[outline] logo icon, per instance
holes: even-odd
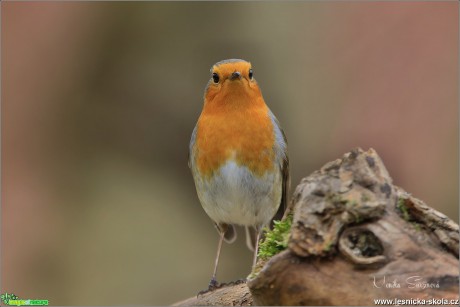
[[[25,300],[19,299],[15,294],[11,293],[4,293],[0,295],[0,297],[1,301],[5,304],[11,306],[44,306],[49,304],[49,300],[33,300],[29,299]]]

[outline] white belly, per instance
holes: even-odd
[[[235,162],[231,161],[223,165],[215,175],[210,180],[202,180],[195,176],[195,182],[197,189],[199,198],[204,209],[211,219],[215,222],[219,223],[236,224],[246,226],[263,226],[267,225],[276,212],[280,204],[282,189],[282,181],[281,172],[277,169],[273,172],[268,172],[260,177],[252,175],[247,168],[242,166],[238,166]]]

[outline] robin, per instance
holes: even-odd
[[[249,249],[254,251],[253,269],[256,263],[259,238],[263,228],[268,225],[278,210],[285,209],[289,177],[289,165],[286,137],[277,120],[264,101],[261,91],[255,79],[251,63],[240,59],[231,59],[221,61],[212,66],[210,79],[205,89],[203,110],[193,131],[189,149],[189,166],[192,172],[198,196],[204,210],[214,223],[220,236],[213,274],[210,283],[209,288],[217,287],[216,273],[223,240],[229,243],[235,242],[236,237],[235,225],[244,226],[246,231],[246,242]]]

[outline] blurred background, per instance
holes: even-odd
[[[396,184],[458,222],[459,207],[458,152],[458,2],[398,2],[184,3],[139,2],[135,3],[81,2],[1,2],[2,143],[1,292],[11,292],[25,299],[49,299],[51,305],[165,305],[184,299],[207,287],[212,271],[218,237],[212,223],[201,208],[187,163],[189,139],[202,107],[202,97],[212,64],[225,58],[241,58],[251,61],[266,101],[281,123],[288,136],[293,190],[303,177],[355,147],[374,148],[381,156]],[[246,277],[250,271],[252,254],[246,249],[241,230],[237,243],[223,247],[218,279],[223,282]]]

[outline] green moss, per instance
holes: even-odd
[[[347,202],[348,201],[341,196],[342,195],[335,194],[331,194],[327,196],[327,200],[328,198],[332,203],[337,204],[346,204]]]
[[[268,259],[282,251],[286,249],[287,247],[291,229],[293,216],[289,214],[286,219],[282,221],[274,221],[274,225],[273,229],[265,233],[265,239],[260,243],[258,253],[258,257],[264,260]]]
[[[408,209],[405,204],[405,199],[401,197],[398,200],[397,204],[397,208],[401,213],[404,220],[408,221],[412,220],[411,219]]]
[[[324,251],[326,252],[330,252],[332,248],[334,245],[335,244],[331,241],[329,241],[325,244]]]
[[[363,192],[361,196],[361,200],[362,202],[366,202],[370,200],[370,199],[369,195]]]
[[[359,203],[355,200],[349,200],[348,202],[351,207],[356,207],[358,204]]]
[[[363,220],[362,216],[358,215],[356,215],[354,216],[355,220],[355,223],[361,223]]]

